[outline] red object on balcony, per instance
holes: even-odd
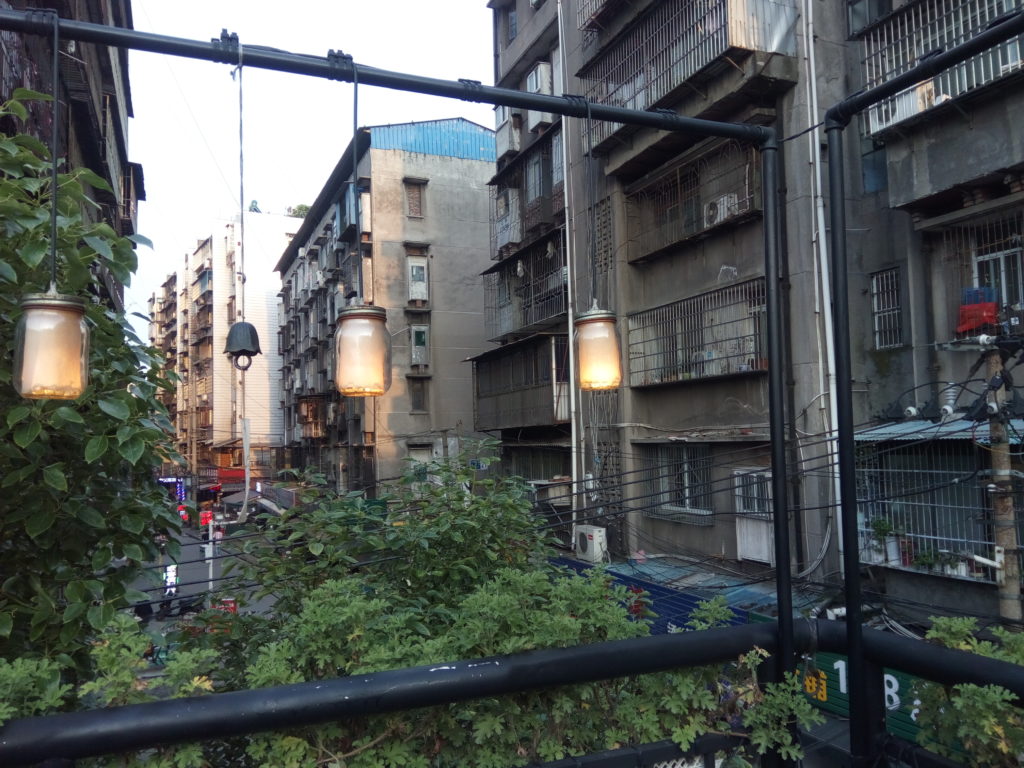
[[[995,325],[998,321],[998,305],[995,301],[961,305],[959,309],[959,321],[956,329],[956,333],[963,333],[981,328],[988,325]]]

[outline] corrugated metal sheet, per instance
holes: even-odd
[[[495,132],[463,118],[452,118],[439,120],[367,127],[371,137],[371,147],[379,149],[390,149],[465,159],[496,162]]]
[[[971,440],[983,443],[989,442],[989,425],[987,421],[977,422],[961,419],[937,424],[920,420],[887,423],[860,431],[855,434],[855,440],[876,442],[892,440],[912,441],[924,441],[936,439],[954,439]],[[1018,444],[1024,441],[1024,419],[1011,419],[1006,426],[1009,443]]]

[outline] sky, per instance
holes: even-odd
[[[126,293],[126,311],[147,313],[147,300],[198,241],[210,235],[215,221],[237,217],[239,210],[239,81],[232,77],[233,66],[132,50],[129,55],[129,74],[134,118],[129,121],[129,160],[143,164],[147,200],[139,204],[138,232],[153,241],[153,248],[139,247],[139,269]],[[218,0],[132,0],[135,29],[190,40],[219,39],[222,29],[238,34],[242,47],[251,44],[322,57],[332,48],[352,55],[356,63],[384,69],[451,80],[466,78],[493,84],[491,12],[481,0]],[[352,84],[250,68],[242,70],[242,159],[245,203],[255,200],[263,212],[284,214],[290,206],[312,203],[353,135]],[[491,106],[360,85],[358,97],[358,124],[365,126],[461,116],[491,128],[495,126]],[[149,335],[145,321],[134,322],[143,340]]]

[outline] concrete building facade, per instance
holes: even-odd
[[[486,261],[488,224],[486,182],[494,170],[494,131],[461,119],[362,128],[345,152],[276,267],[282,279],[280,318],[284,386],[281,399],[290,466],[323,473],[338,489],[373,489],[402,475],[409,459],[424,461],[458,452],[461,438],[473,434],[471,368],[464,360],[484,348],[482,295],[479,274]],[[384,396],[364,399],[339,397],[334,384],[334,331],[339,310],[359,302],[385,308],[393,345],[392,386]],[[352,193],[353,157],[357,167],[358,208]]]
[[[178,271],[170,275],[151,299],[151,342],[164,352],[168,365],[180,378],[173,397],[165,396],[175,424],[178,452],[186,459],[188,480],[196,493],[215,485],[239,486],[241,472],[248,463],[253,478],[272,478],[280,466],[280,452],[283,445],[283,420],[277,404],[282,369],[277,330],[277,295],[281,287],[272,266],[301,223],[302,219],[255,212],[245,212],[244,265],[240,222],[221,222],[183,260]],[[224,352],[228,331],[232,324],[243,319],[256,327],[263,353],[253,357],[251,367],[245,371],[236,370]],[[243,418],[248,421],[249,455],[245,455]]]
[[[995,0],[818,3],[801,0],[671,0],[623,3],[616,0],[493,0],[497,85],[542,93],[579,94],[601,103],[727,121],[773,125],[782,140],[783,179],[777,190],[763,188],[758,150],[740,143],[499,108],[496,117],[498,154],[492,209],[492,266],[486,277],[489,336],[501,346],[475,358],[477,428],[501,431],[505,469],[533,480],[558,513],[575,505],[577,522],[604,527],[619,554],[662,553],[770,579],[774,566],[769,452],[762,209],[765,196],[776,194],[784,210],[782,233],[787,449],[792,570],[818,583],[837,573],[840,547],[856,546],[882,590],[903,596],[929,594],[947,608],[983,597],[994,614],[999,570],[978,563],[994,557],[993,505],[986,493],[988,424],[963,418],[978,397],[978,350],[966,337],[1020,333],[1020,145],[1012,126],[1020,107],[1020,41],[1016,39],[871,109],[846,131],[855,412],[859,424],[859,542],[839,542],[836,512],[834,346],[823,120],[825,109],[857,90],[879,84],[912,66],[929,51],[968,39],[1020,3]],[[625,377],[619,390],[583,393],[573,386],[571,321],[595,302],[617,315]],[[1011,455],[1019,441],[1009,420]],[[918,422],[905,427],[906,407]]]

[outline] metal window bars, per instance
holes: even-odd
[[[765,279],[759,278],[630,315],[627,323],[630,385],[638,387],[766,370]]]
[[[950,49],[982,32],[996,19],[1024,6],[1024,0],[925,0],[909,3],[884,21],[870,29],[863,37],[863,68],[866,88],[875,87],[910,69],[934,51]],[[866,132],[873,135],[965,93],[1019,71],[1022,66],[1022,39],[1017,36],[963,61],[935,76],[873,105],[865,111]]]
[[[875,349],[885,349],[899,347],[903,344],[902,323],[902,311],[900,297],[900,273],[898,268],[892,268],[871,274],[871,299]]]

